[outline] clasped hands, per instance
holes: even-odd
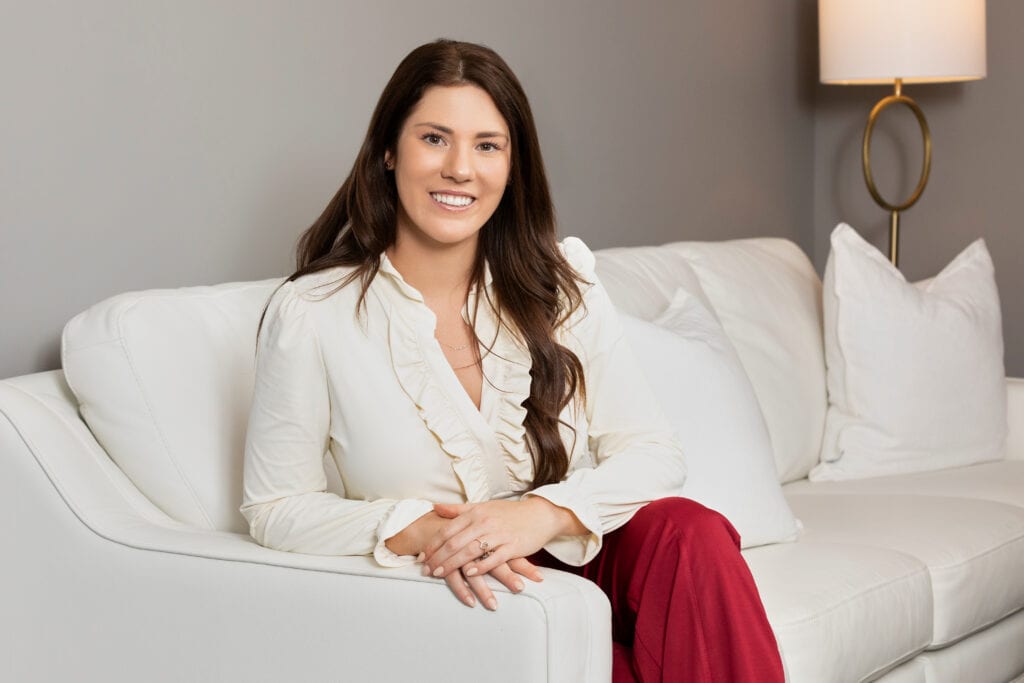
[[[497,600],[484,579],[488,573],[513,592],[518,593],[524,589],[523,577],[539,583],[543,578],[539,569],[525,558],[535,553],[556,536],[588,533],[573,513],[538,496],[532,496],[519,501],[500,500],[463,504],[435,504],[433,511],[422,516],[397,535],[387,540],[385,545],[398,554],[417,554],[417,561],[422,562],[424,574],[444,579],[454,594],[467,606],[474,607],[477,599],[489,609],[497,609]]]

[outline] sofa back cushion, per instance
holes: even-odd
[[[127,293],[102,301],[67,322],[62,335],[62,364],[66,378],[79,403],[82,416],[105,451],[155,505],[172,517],[195,526],[246,533],[249,527],[238,510],[241,493],[244,438],[253,388],[256,327],[264,305],[280,279],[266,281]]]
[[[692,293],[699,291],[704,303],[709,303],[736,350],[754,388],[770,433],[777,472],[781,483],[804,478],[819,459],[827,403],[822,329],[821,282],[805,253],[791,241],[775,238],[757,238],[719,242],[679,242],[657,247],[619,248],[597,252],[598,274],[615,304],[626,312],[648,321],[667,306],[674,292],[681,287]]]

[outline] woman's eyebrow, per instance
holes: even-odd
[[[450,135],[455,132],[449,127],[431,122],[420,122],[422,123],[413,124],[417,127],[428,127],[433,128]],[[507,140],[510,137],[505,133],[493,131],[484,131],[476,134],[476,138],[483,138],[502,137]]]

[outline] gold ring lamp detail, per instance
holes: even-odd
[[[900,214],[915,204],[924,192],[931,170],[932,146],[931,134],[923,111],[916,101],[902,92],[905,83],[938,83],[981,79],[986,76],[985,0],[818,0],[820,79],[825,84],[858,85],[893,85],[894,93],[879,100],[871,110],[864,132],[861,157],[865,182],[871,196],[878,205],[890,213],[889,254],[891,262],[898,267]],[[880,113],[897,103],[909,108],[919,124],[923,142],[923,162],[918,184],[909,197],[900,203],[890,202],[883,197],[874,180],[871,162],[871,138]]]

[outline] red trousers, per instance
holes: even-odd
[[[613,683],[640,682],[705,683],[784,682],[784,675],[777,644],[749,569],[739,552],[739,536],[731,524],[720,514],[686,498],[665,498],[644,506],[625,526],[604,536],[602,549],[594,559],[580,568],[566,565],[542,550],[530,558],[535,564],[571,572],[594,581],[608,595],[613,613]]]

